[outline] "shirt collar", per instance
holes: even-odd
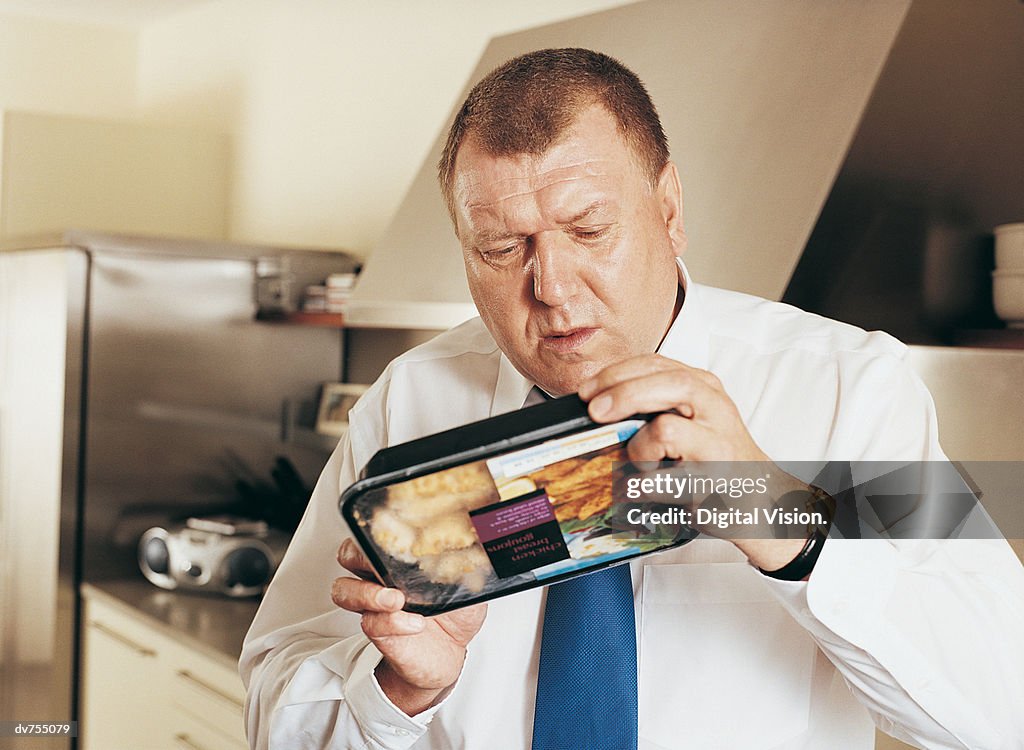
[[[705,315],[706,306],[703,298],[706,294],[706,289],[693,281],[682,259],[677,257],[679,281],[685,292],[684,302],[679,312],[658,349],[658,353],[698,369],[709,369],[710,332]]]
[[[519,373],[502,351],[499,360],[498,373],[490,413],[490,417],[521,408],[524,404],[534,384]]]
[[[658,349],[661,354],[694,367],[706,369],[709,361],[709,333],[704,319],[702,305],[699,300],[704,294],[701,286],[693,282],[686,267],[681,258],[677,258],[679,281],[685,292],[683,305]],[[490,412],[491,416],[497,415],[521,408],[526,401],[534,384],[519,373],[502,352],[499,359],[498,372]]]

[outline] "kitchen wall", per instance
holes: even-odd
[[[235,146],[234,183],[229,233],[236,240],[342,247],[364,256],[373,249],[436,137],[490,37],[623,4],[622,0],[524,0],[513,4],[449,0],[427,3],[392,1],[370,3],[308,0],[298,7],[283,0],[219,0],[144,26],[139,35],[138,102],[140,116],[151,121],[208,125],[232,134]]]
[[[14,109],[96,117],[132,117],[136,111],[137,35],[129,30],[25,17],[0,11],[0,109]]]
[[[300,9],[285,0],[212,0],[138,26],[51,20],[0,9],[0,108],[202,126],[233,136],[235,149],[229,239],[317,247],[343,247],[367,256],[383,232],[490,37],[624,4],[623,0],[526,0],[510,5],[451,0],[422,3],[391,0],[376,2],[305,0]]]

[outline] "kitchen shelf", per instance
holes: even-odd
[[[345,328],[343,313],[327,313],[295,312],[275,314],[269,314],[257,312],[256,319],[263,322],[294,324],[323,327],[340,328]]]

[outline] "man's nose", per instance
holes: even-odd
[[[545,232],[534,237],[533,268],[534,294],[537,300],[550,307],[557,307],[566,304],[575,293],[579,279],[579,265],[580,259],[570,240],[561,232]]]

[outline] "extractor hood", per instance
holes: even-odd
[[[464,93],[491,69],[512,56],[544,47],[584,46],[603,51],[621,60],[644,80],[661,115],[684,186],[689,268],[698,280],[776,299],[781,297],[845,155],[869,97],[910,4],[910,0],[864,0],[854,3],[824,3],[817,0],[715,0],[649,0],[493,39],[469,79]],[[446,328],[475,315],[465,279],[461,253],[436,183],[435,169],[448,127],[446,122],[385,234],[368,259],[346,314],[348,325],[417,329]]]

